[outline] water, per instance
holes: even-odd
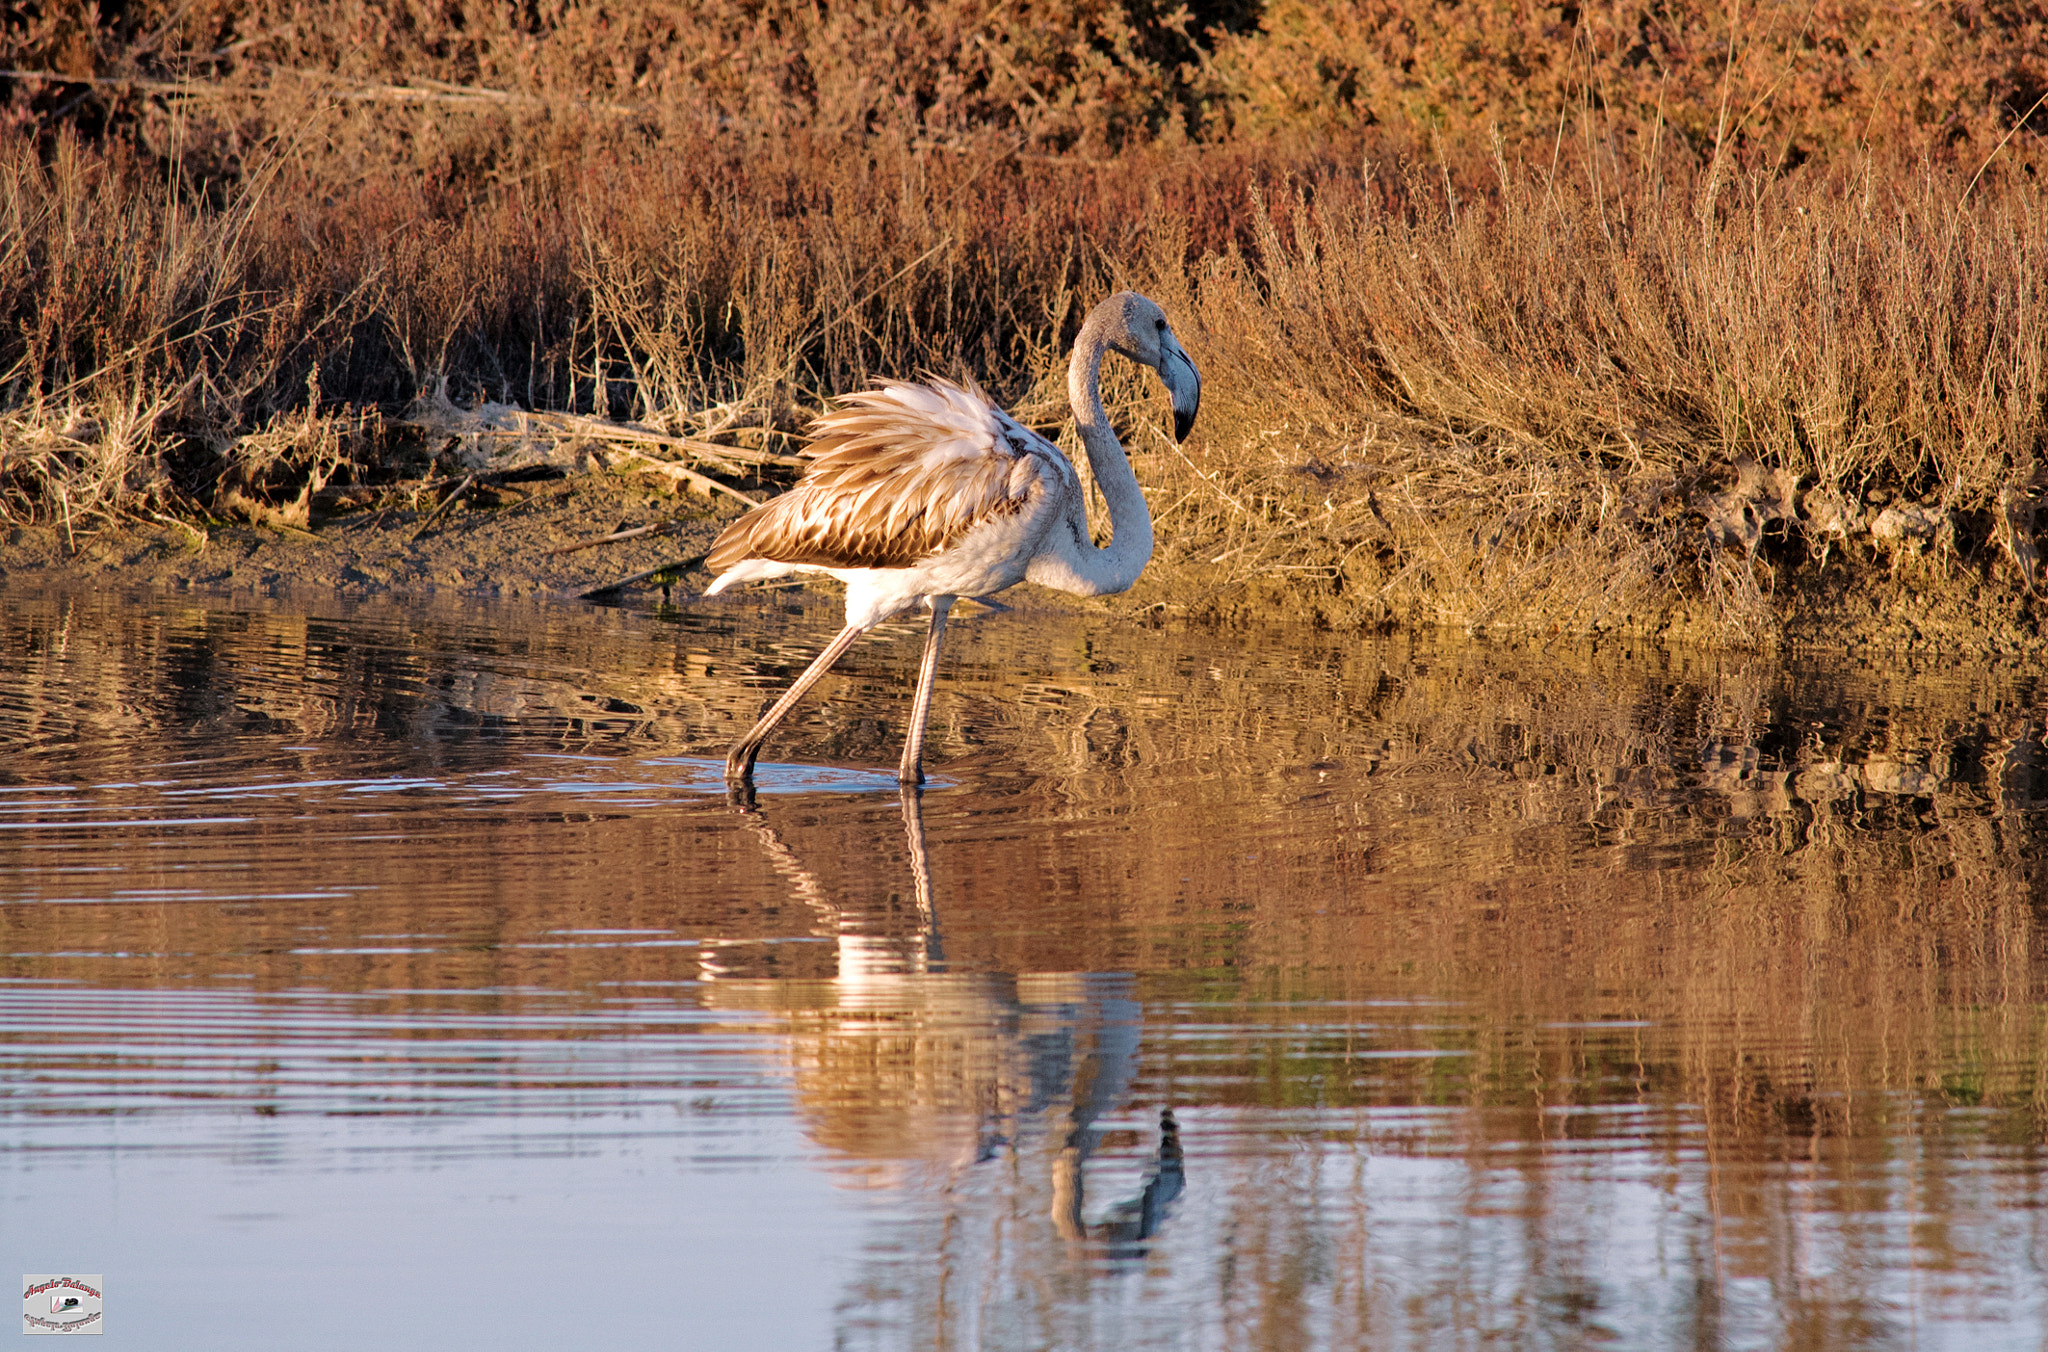
[[[108,1333],[151,1348],[573,1347],[680,1348],[2039,1348],[2048,1337],[2044,1231],[2045,689],[2030,670],[1731,655],[1187,628],[1030,612],[957,622],[933,716],[929,790],[904,798],[891,779],[919,631],[904,625],[865,641],[767,749],[753,806],[729,803],[718,776],[724,747],[836,627],[830,601],[783,592],[656,615],[577,608],[325,606],[11,591],[0,615],[0,1271],[105,1273]]]

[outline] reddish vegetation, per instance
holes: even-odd
[[[1855,6],[1729,13],[1701,6],[1249,2],[1180,7],[1108,0],[987,7],[941,0],[917,10],[767,3],[475,11],[450,5],[27,7],[5,21],[7,83],[0,151],[0,510],[15,519],[201,511],[396,465],[375,420],[427,392],[605,414],[728,439],[789,433],[834,390],[918,368],[964,373],[1052,420],[1059,351],[1089,301],[1118,281],[1145,287],[1178,314],[1210,382],[1191,460],[1139,438],[1140,472],[1172,512],[1168,562],[1221,598],[1253,578],[1285,577],[1328,618],[1431,617],[1467,623],[1655,627],[1688,607],[1767,634],[1804,594],[1847,587],[1875,560],[1898,585],[1978,598],[1962,619],[2031,642],[2039,564],[2033,504],[2043,482],[2048,218],[2038,180],[2048,142],[2048,23],[2036,5]]]

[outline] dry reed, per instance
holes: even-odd
[[[1201,432],[1175,449],[1131,408],[1129,438],[1160,515],[1171,589],[1140,601],[1224,612],[1275,594],[1333,623],[1407,619],[1552,629],[1657,628],[1691,612],[1727,638],[1771,642],[1800,596],[1872,576],[1983,600],[1979,614],[2021,638],[2034,627],[2043,436],[2041,89],[2028,61],[2040,23],[2019,12],[1950,19],[1814,14],[1803,25],[1592,5],[1560,36],[1508,7],[1055,5],[994,28],[945,3],[891,20],[792,6],[701,6],[685,19],[567,9],[542,23],[497,16],[454,31],[428,13],[344,5],[316,30],[225,5],[22,22],[6,32],[13,99],[0,136],[0,511],[13,519],[299,514],[319,481],[388,477],[431,451],[389,431],[423,395],[634,420],[661,435],[777,452],[828,397],[884,373],[966,373],[1047,427],[1059,422],[1059,357],[1088,302],[1117,283],[1148,289],[1178,315],[1209,381]]]

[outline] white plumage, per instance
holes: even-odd
[[[1156,304],[1133,293],[1119,293],[1096,307],[1082,327],[1069,367],[1069,392],[1082,442],[1110,513],[1113,537],[1105,549],[1092,546],[1079,476],[1059,448],[974,393],[948,381],[896,382],[849,397],[815,422],[810,465],[797,485],[728,526],[706,559],[716,576],[707,596],[747,581],[809,571],[836,577],[846,584],[845,628],[727,756],[728,779],[744,783],[767,734],[862,632],[920,602],[931,610],[931,621],[898,777],[905,783],[921,782],[921,743],[946,615],[957,597],[987,597],[1025,580],[1087,596],[1122,591],[1133,583],[1152,554],[1150,512],[1100,402],[1099,383],[1103,356],[1111,350],[1157,369],[1172,395],[1178,437],[1184,438],[1199,405],[1199,375]]]

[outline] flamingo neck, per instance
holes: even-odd
[[[1069,396],[1078,431],[1095,481],[1110,514],[1111,538],[1107,548],[1096,549],[1084,539],[1074,562],[1078,571],[1103,593],[1121,592],[1131,587],[1153,554],[1154,536],[1149,507],[1106,412],[1100,395],[1100,372],[1104,356],[1110,349],[1110,336],[1093,315],[1077,339],[1069,370]]]

